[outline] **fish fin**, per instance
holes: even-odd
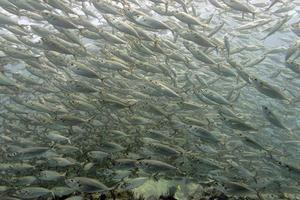
[[[235,97],[234,96],[229,99],[230,102],[232,103],[236,102],[239,98],[241,93],[240,92],[239,90]]]
[[[225,98],[226,98],[229,102],[234,92],[234,88],[232,88],[228,93]]]
[[[178,38],[179,34],[175,32],[171,32],[173,33],[173,40],[175,44]]]
[[[260,40],[263,40],[267,39],[270,35],[268,33],[267,35],[261,38]]]
[[[289,135],[292,135],[290,136],[295,135],[292,129],[288,128],[285,129],[288,131]]]
[[[194,17],[198,17],[197,11],[193,4],[191,6],[193,15]]]

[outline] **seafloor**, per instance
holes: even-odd
[[[160,195],[159,197],[155,196],[150,196],[146,198],[142,196],[136,197],[136,195],[132,192],[127,191],[129,192],[116,193],[118,192],[103,194],[97,193],[93,194],[89,194],[84,196],[84,200],[183,200],[170,195]],[[190,200],[266,200],[265,198],[261,197],[262,198],[254,197],[234,197],[225,195],[224,193],[213,190],[214,191],[196,194],[186,197],[183,199]],[[280,197],[271,195],[268,199],[279,200],[300,200],[297,198],[292,198],[284,196]],[[66,199],[66,197],[64,198],[60,198],[56,200],[62,200]]]

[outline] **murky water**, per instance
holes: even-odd
[[[300,155],[300,85],[299,76],[300,72],[299,11],[299,1],[285,1],[185,0],[140,0],[106,1],[102,0],[70,1],[53,0],[39,1],[28,0],[20,1],[0,1],[0,58],[1,64],[0,85],[0,156],[0,199],[64,199],[109,198],[114,195],[121,194],[114,199],[141,197],[158,200],[161,195],[181,199],[221,198],[286,199],[299,199]],[[128,192],[133,194],[129,197],[120,197]]]

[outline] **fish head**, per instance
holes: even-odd
[[[268,107],[264,105],[262,107],[263,112],[264,111],[268,111]]]
[[[262,108],[263,114],[267,116],[270,114],[271,114],[271,112],[269,108],[267,106],[263,105]]]
[[[19,190],[15,192],[16,196],[20,196],[18,197],[24,196],[28,196],[30,194],[29,191],[24,188],[24,189]]]
[[[258,85],[260,81],[259,80],[257,77],[251,76],[249,77],[251,78],[249,78],[252,83],[256,85]]]
[[[14,152],[7,154],[8,159],[9,158],[13,158],[19,155],[19,153],[17,152]]]
[[[76,65],[74,61],[69,61],[67,64],[68,67],[76,67]]]
[[[43,178],[47,176],[47,172],[45,171],[41,171],[38,173],[39,177],[42,177]]]
[[[72,188],[79,188],[80,186],[80,184],[78,180],[71,178],[70,179],[66,179],[65,181],[66,185]]]
[[[92,151],[88,152],[87,155],[89,157],[93,157],[91,158],[95,157],[96,153]]]
[[[51,12],[46,10],[43,10],[41,13],[41,14],[43,17],[47,17],[51,16]]]
[[[149,164],[149,162],[142,160],[140,161],[139,161],[135,164],[139,167],[144,168],[148,168]]]
[[[107,14],[102,14],[103,17],[106,21],[111,22],[115,20],[114,18]]]

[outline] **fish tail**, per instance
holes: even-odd
[[[173,116],[175,115],[175,112],[174,112],[167,114],[166,117],[168,121],[171,121]]]
[[[264,40],[270,36],[268,35],[267,35],[262,38],[260,39],[263,40]]]
[[[169,12],[168,11],[169,2],[167,1],[166,0],[165,7],[165,13]]]
[[[288,129],[288,133],[291,135],[295,135],[292,129]]]

